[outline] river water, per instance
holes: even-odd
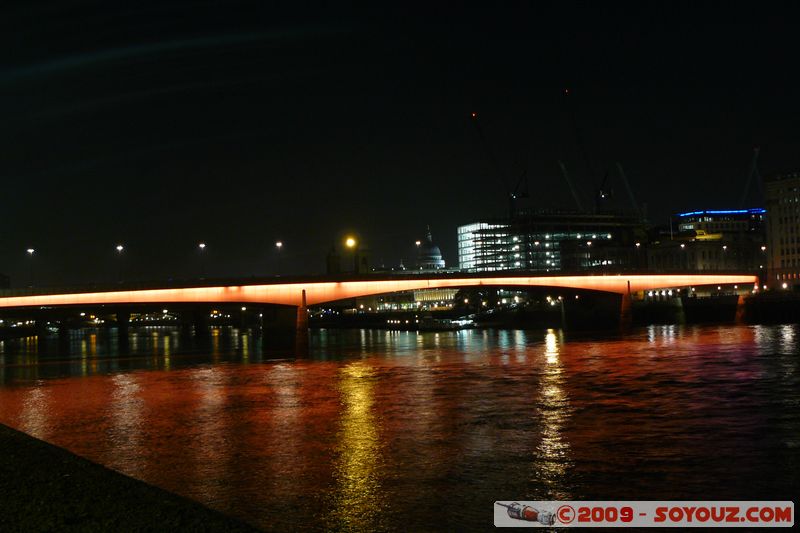
[[[800,329],[797,325],[727,326],[651,326],[620,334],[571,336],[560,331],[492,330],[426,333],[369,330],[312,330],[308,356],[296,358],[289,353],[263,356],[258,336],[230,329],[214,330],[208,339],[187,338],[168,328],[138,329],[121,346],[112,331],[74,331],[68,348],[56,339],[37,342],[35,338],[0,342],[0,421],[121,472],[188,497],[268,530],[485,530],[492,527],[494,500],[683,500],[797,500],[800,469]]]

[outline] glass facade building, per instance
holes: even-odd
[[[644,224],[638,217],[620,212],[592,214],[568,211],[529,210],[520,212],[512,219],[496,219],[472,223],[458,227],[458,248],[460,269],[469,272],[481,272],[519,270],[543,272],[574,271],[618,271],[631,270],[640,267],[645,258],[639,247],[646,236]]]

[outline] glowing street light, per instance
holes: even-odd
[[[122,258],[122,253],[125,247],[121,244],[116,244],[115,248],[118,254],[118,257]],[[122,283],[122,269],[121,258],[118,264],[118,281]]]
[[[29,284],[32,288],[33,284],[33,257],[35,250],[34,248],[28,248],[26,251],[30,259],[29,264]]]
[[[345,241],[345,246],[348,248],[352,249],[356,246],[357,242],[355,238],[351,237],[347,237]]]
[[[205,277],[205,254],[204,252],[207,246],[205,242],[200,242],[198,245],[199,253],[200,257],[200,261],[201,279]]]
[[[282,241],[276,241],[275,246],[278,250],[281,250],[283,246],[283,245]]]
[[[415,244],[417,247],[421,246],[421,241],[416,239]]]

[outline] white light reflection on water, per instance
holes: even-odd
[[[140,477],[144,474],[145,466],[142,458],[144,450],[142,444],[144,426],[142,421],[144,402],[141,396],[141,391],[135,374],[116,374],[111,377],[112,389],[107,410],[110,421],[110,451],[103,462],[113,468],[125,470],[135,477]]]
[[[50,389],[43,387],[32,388],[25,392],[19,419],[19,429],[24,432],[43,440],[47,440],[50,434],[50,416],[49,418]]]
[[[553,498],[568,500],[570,496],[568,489],[563,481],[572,464],[570,457],[570,446],[565,436],[565,425],[569,422],[572,411],[568,396],[563,387],[563,367],[561,362],[559,349],[563,341],[563,333],[548,329],[545,336],[544,357],[546,364],[542,369],[538,398],[538,409],[541,428],[541,440],[536,449],[533,474],[540,482],[548,485]]]

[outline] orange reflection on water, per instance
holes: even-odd
[[[253,349],[248,363],[223,359],[229,333],[217,333],[217,349],[209,347],[202,362],[183,367],[177,338],[140,335],[141,358],[151,370],[121,371],[103,354],[92,356],[108,374],[82,376],[85,356],[79,352],[71,364],[75,377],[42,379],[48,368],[32,355],[2,353],[5,374],[17,377],[0,388],[0,420],[101,463],[269,529],[364,530],[474,530],[489,525],[487,503],[499,498],[664,499],[676,496],[742,497],[790,487],[791,469],[775,467],[797,459],[797,327],[698,327],[651,326],[625,336],[565,337],[559,329],[540,332],[483,330],[433,333],[371,331],[318,333],[315,358],[261,362]],[[154,346],[164,364],[152,363]],[[100,334],[97,350],[105,345]]]

